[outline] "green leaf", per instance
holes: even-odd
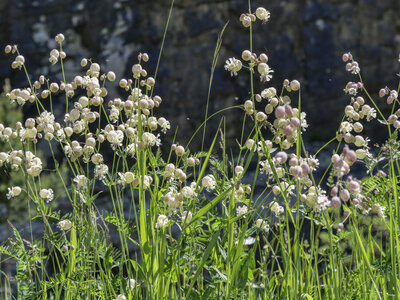
[[[213,235],[211,240],[207,247],[201,260],[200,265],[197,266],[197,270],[195,275],[193,279],[190,287],[187,293],[185,298],[188,299],[192,289],[197,279],[197,278],[203,270],[204,265],[211,253],[214,247],[215,246],[219,236],[219,231],[216,231]]]

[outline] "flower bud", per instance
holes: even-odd
[[[242,19],[242,24],[244,27],[248,27],[251,25],[251,21],[252,22],[250,17],[248,16],[244,16]]]
[[[107,79],[112,82],[115,81],[116,77],[115,73],[111,71],[110,70],[107,74]]]
[[[345,202],[347,202],[350,198],[350,194],[348,190],[346,189],[342,189],[340,192],[340,199],[344,201]]]
[[[248,61],[251,60],[252,56],[251,52],[248,50],[244,50],[242,53],[242,58],[244,61]]]
[[[181,156],[184,155],[185,151],[184,147],[180,145],[176,147],[175,152],[177,156]]]
[[[341,201],[339,197],[336,196],[332,198],[331,203],[331,207],[334,208],[340,208],[341,204]]]
[[[63,42],[65,38],[63,34],[59,33],[60,34],[57,34],[55,38],[56,42],[61,43]]]
[[[300,82],[296,80],[292,80],[290,83],[290,86],[291,90],[296,91],[300,89]]]
[[[268,58],[266,54],[265,53],[261,53],[259,57],[259,59],[262,63],[266,63],[268,62]]]

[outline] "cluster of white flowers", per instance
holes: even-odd
[[[35,177],[39,176],[42,171],[42,161],[31,152],[30,151],[26,151],[25,155],[26,163],[26,170],[28,174],[29,175]]]
[[[348,53],[344,53],[342,57],[343,62],[346,62],[346,70],[352,73],[353,74],[357,74],[361,71],[360,70],[358,62],[354,61],[353,58],[352,54],[349,51]]]
[[[270,204],[270,210],[274,213],[276,217],[278,217],[284,213],[284,208],[277,203],[278,202],[274,202]]]
[[[268,223],[265,220],[261,219],[257,219],[255,223],[255,226],[265,232],[268,232],[270,228],[269,227]]]
[[[240,206],[236,208],[236,212],[237,216],[242,216],[243,214],[243,216],[247,214],[248,210],[248,207],[244,205],[242,206]]]
[[[119,129],[115,130],[112,126],[109,125],[108,124],[103,132],[108,142],[112,145],[114,149],[118,146],[122,146],[122,143],[124,139],[124,133],[123,131]]]
[[[269,21],[270,16],[270,12],[266,10],[266,9],[262,7],[258,7],[255,12],[255,13],[247,14],[242,13],[239,19],[244,27],[250,27],[252,22],[254,22],[258,19],[257,18],[262,21],[263,25],[264,24]]]
[[[188,186],[183,187],[180,193],[181,193],[183,197],[189,199],[193,199],[197,197],[196,189],[196,182],[193,182]]]
[[[168,225],[168,221],[169,221],[167,216],[162,214],[158,216],[157,221],[155,226],[156,228],[161,230],[166,228]]]
[[[33,95],[32,95],[30,87],[25,89],[14,89],[10,91],[7,95],[10,100],[10,103],[12,103],[16,102],[19,106],[23,106],[27,101],[32,102],[35,100],[35,96]]]
[[[54,196],[53,190],[50,188],[48,189],[41,189],[39,193],[40,197],[46,201],[46,203],[47,203],[53,200]]]
[[[81,190],[86,189],[88,182],[88,178],[84,175],[77,175],[74,179],[73,181],[75,182],[78,190]]]
[[[18,135],[18,133],[11,128],[9,127],[4,127],[4,125],[2,124],[0,124],[0,140],[6,142],[8,142],[10,138],[16,138]]]
[[[319,187],[311,186],[308,190],[306,194],[302,194],[301,196],[303,201],[305,201],[307,205],[317,211],[327,210],[326,209],[331,206],[331,202],[326,195],[325,191]]]
[[[182,196],[179,192],[178,195],[176,192],[172,190],[167,193],[166,194],[164,197],[164,201],[168,206],[168,207],[173,213],[179,207],[180,207],[183,205]]]
[[[208,175],[203,177],[202,182],[203,187],[209,192],[215,189],[216,185],[216,183],[215,179],[213,175]]]
[[[107,165],[103,164],[99,164],[95,166],[95,177],[99,179],[100,180],[104,180],[109,171],[109,169]]]

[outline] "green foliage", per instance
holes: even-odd
[[[22,114],[16,110],[11,113],[3,95],[0,107],[0,121],[13,130],[1,130],[0,137],[8,143],[0,144],[3,159],[0,176],[0,201],[8,208],[9,229],[13,236],[0,246],[0,263],[8,266],[0,274],[4,288],[0,297],[11,299],[210,299],[398,299],[400,295],[399,265],[400,249],[399,165],[398,116],[393,114],[386,119],[362,84],[345,87],[350,99],[336,136],[312,156],[306,149],[301,136],[307,127],[305,114],[302,110],[300,84],[297,80],[285,81],[281,90],[267,86],[257,94],[254,79],[259,76],[263,84],[267,84],[273,72],[267,64],[268,58],[262,53],[255,58],[252,47],[252,18],[267,23],[270,14],[263,8],[253,9],[249,0],[249,14],[243,14],[240,20],[250,33],[250,48],[242,53],[243,61],[233,58],[226,60],[225,69],[233,75],[245,71],[250,78],[249,99],[242,105],[224,109],[206,117],[195,133],[203,129],[203,144],[210,144],[209,148],[196,153],[174,141],[169,153],[161,153],[159,134],[169,129],[169,122],[155,113],[162,99],[153,95],[156,73],[151,77],[143,70],[149,56],[142,52],[132,69],[133,78],[120,80],[120,86],[127,92],[126,99],[107,100],[108,84],[116,78],[112,71],[105,72],[91,59],[82,59],[81,66],[90,68],[72,79],[66,78],[63,66],[63,34],[55,36],[60,48],[51,50],[50,62],[61,65],[61,84],[40,77],[36,82],[29,78],[29,88],[10,91],[9,98],[21,106],[28,100],[34,103],[38,117],[22,123]],[[239,108],[244,111],[242,130],[237,138],[239,154],[229,158],[225,138],[226,122],[222,117],[217,131],[206,140],[206,123],[226,110]],[[388,141],[375,153],[368,150],[367,139],[361,136],[362,120],[371,121],[378,113],[382,124],[388,128]],[[338,142],[319,183],[313,177],[319,163],[317,156],[327,145]],[[55,198],[69,201],[71,212],[58,211],[54,202],[47,203],[44,188],[53,188]],[[53,99],[56,95],[65,97],[65,116],[56,122],[53,112]],[[222,41],[222,33],[218,38],[211,70],[208,101]],[[17,55],[12,65],[28,74],[22,57],[15,47],[7,46],[6,51]],[[46,149],[54,161],[53,171],[42,166],[39,149]],[[368,170],[364,179],[352,177],[350,167],[362,162]],[[358,65],[348,53],[342,58],[350,64],[346,68],[361,77]],[[11,222],[28,220],[30,231],[27,238]],[[399,105],[395,91],[385,90],[381,94],[390,94],[393,113]],[[99,211],[97,204],[102,197],[113,207],[109,211]],[[55,145],[63,150],[65,166],[55,159]],[[40,223],[42,232],[34,232],[32,222]],[[23,192],[18,189],[7,191],[13,186],[22,186]],[[16,271],[12,273],[9,267],[12,260]],[[372,106],[366,105],[364,100],[361,91]],[[166,27],[171,17],[172,5]]]

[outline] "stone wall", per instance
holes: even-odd
[[[265,25],[255,24],[254,49],[258,53],[265,50],[270,59],[270,65],[276,71],[270,84],[280,88],[283,78],[300,79],[303,91],[302,97],[303,109],[309,114],[310,132],[305,136],[309,139],[319,139],[334,134],[342,112],[349,99],[342,93],[345,82],[357,79],[345,72],[341,58],[342,52],[351,51],[360,64],[365,81],[373,95],[381,87],[388,85],[393,88],[397,87],[396,77],[399,67],[397,60],[400,49],[400,20],[396,14],[400,9],[400,2],[396,0],[344,0],[300,0],[253,1],[253,7],[264,6],[271,11],[271,20]],[[68,56],[65,66],[68,79],[72,79],[72,75],[81,70],[79,62],[83,56],[92,58],[118,74],[129,77],[138,52],[149,52],[151,59],[147,69],[150,75],[154,72],[170,4],[168,0],[104,0],[100,1],[80,0],[0,0],[0,39],[2,46],[14,42],[26,58],[28,69],[32,77],[50,73],[52,77],[59,72],[59,67],[48,64],[49,50],[56,45],[52,37],[62,31],[66,37],[65,49]],[[168,118],[173,128],[179,125],[178,140],[184,144],[204,118],[210,68],[217,37],[224,24],[229,21],[221,49],[218,67],[215,73],[210,105],[211,111],[243,103],[248,97],[249,81],[245,73],[233,79],[223,68],[224,61],[231,56],[239,56],[242,50],[248,48],[248,31],[241,26],[238,18],[241,13],[248,10],[247,0],[176,0],[159,70],[156,92],[161,95],[164,101],[158,113]],[[8,76],[14,88],[26,85],[24,74],[10,69],[11,58],[0,54],[0,85]],[[227,131],[229,137],[238,137],[240,130],[239,111],[227,112]],[[119,89],[111,90],[111,96],[118,96]]]

